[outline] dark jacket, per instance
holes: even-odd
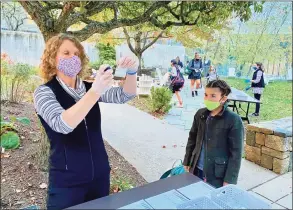
[[[223,111],[218,115],[209,121],[209,129],[207,132],[207,138],[204,142],[206,143],[204,146],[205,150],[204,165],[204,173],[206,176],[207,182],[216,187],[221,187],[224,181],[231,184],[236,184],[241,163],[244,137],[244,129],[241,117],[227,108],[227,104],[225,104]],[[206,108],[199,109],[194,117],[194,121],[189,134],[183,165],[190,166],[190,172],[194,173],[199,158],[205,134],[206,124],[206,120],[210,113]]]
[[[179,60],[177,64],[182,68],[183,68],[183,63]]]
[[[257,87],[264,88],[265,86],[264,79],[264,75],[262,72],[261,80],[257,83],[253,83],[252,82],[251,87]],[[259,69],[255,70],[257,71],[254,71],[252,80],[256,80],[258,71],[263,71]]]
[[[97,179],[105,173],[110,173],[110,168],[107,155],[103,141],[101,130],[101,117],[99,105],[97,102],[84,119],[71,133],[67,134],[58,133],[51,129],[47,123],[38,115],[45,130],[48,136],[50,143],[49,172],[49,183],[50,187],[69,187],[84,183],[88,183],[94,179]],[[44,85],[48,86],[54,93],[57,100],[64,109],[68,109],[76,103],[74,99],[64,90],[55,77]],[[90,88],[91,84],[84,81],[87,92]]]

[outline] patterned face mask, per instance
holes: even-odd
[[[78,56],[74,56],[70,58],[59,58],[59,60],[58,64],[57,69],[66,75],[66,76],[71,77],[76,77],[77,75],[81,70],[81,61],[79,57]]]

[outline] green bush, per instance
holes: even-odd
[[[29,81],[31,76],[35,71],[33,67],[27,64],[18,63],[16,64],[9,64],[9,66],[6,70],[6,71],[1,72],[1,100],[3,101],[7,101],[17,103],[19,103],[23,101],[24,97],[30,83]]]
[[[158,88],[152,87],[151,90],[151,108],[153,112],[161,112],[165,113],[169,111],[170,110],[172,106],[171,105],[172,93],[169,88],[164,87],[160,87]]]
[[[108,64],[115,68],[116,64],[116,52],[114,47],[110,45],[106,44],[104,44],[100,43],[96,45],[96,47],[99,51],[99,61],[97,61],[90,63],[90,67],[95,69],[98,70],[100,66],[100,65],[104,64]]]

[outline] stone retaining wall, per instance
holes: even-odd
[[[246,159],[273,171],[278,174],[282,174],[292,170],[292,117],[288,117],[277,120],[252,124],[247,125],[246,141],[245,150],[245,157]]]

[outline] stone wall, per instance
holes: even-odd
[[[276,173],[281,174],[285,173],[292,169],[292,117],[288,117],[277,120],[252,124],[247,125],[246,141],[245,150],[245,157],[246,159],[273,171]]]

